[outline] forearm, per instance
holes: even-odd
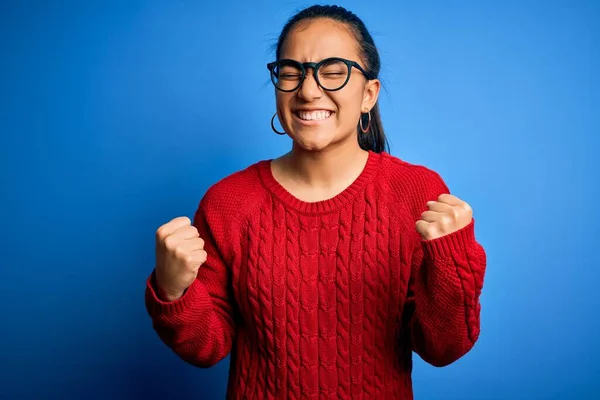
[[[414,297],[415,309],[411,324],[411,328],[414,350],[422,356],[429,363],[439,366],[450,364],[467,353],[478,339],[480,328],[480,306],[479,299],[483,282],[483,275],[485,268],[485,251],[475,240],[473,234],[473,223],[463,229],[445,237],[430,241],[423,241],[423,258],[414,281]]]

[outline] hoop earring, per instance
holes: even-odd
[[[281,132],[276,129],[274,124],[274,120],[277,115],[277,112],[276,112],[271,119],[271,127],[273,131],[279,135],[285,135],[286,133],[285,131]]]
[[[369,131],[371,123],[371,113],[369,109],[368,114],[368,123],[366,128],[363,128],[362,118],[362,114],[359,120],[359,124],[360,128],[363,133],[367,133]]]

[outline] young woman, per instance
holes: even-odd
[[[283,29],[277,45],[276,60],[268,66],[275,89],[277,110],[270,124],[277,133],[289,135],[294,142],[290,152],[274,160],[262,160],[215,183],[202,198],[193,221],[179,216],[157,229],[156,267],[147,281],[146,306],[158,336],[185,361],[206,368],[231,355],[228,399],[319,398],[412,399],[412,351],[436,367],[450,364],[471,350],[480,331],[480,297],[486,262],[485,251],[475,238],[472,211],[467,203],[451,194],[439,174],[425,167],[409,163],[388,154],[377,105],[380,62],[374,42],[361,20],[349,11],[335,6],[312,6],[293,17]],[[276,129],[275,116],[282,128]]]

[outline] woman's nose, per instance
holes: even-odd
[[[298,96],[302,98],[302,99],[306,101],[310,101],[316,98],[320,98],[322,95],[322,90],[319,86],[312,73],[307,73],[305,78],[302,83],[298,91]]]

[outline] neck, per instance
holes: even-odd
[[[294,146],[290,152],[284,156],[284,161],[290,174],[297,183],[314,187],[329,188],[337,186],[341,183],[354,180],[362,171],[366,163],[368,156],[368,152],[359,147],[357,142],[343,144],[334,148],[321,151],[308,151],[303,149],[298,146]]]

